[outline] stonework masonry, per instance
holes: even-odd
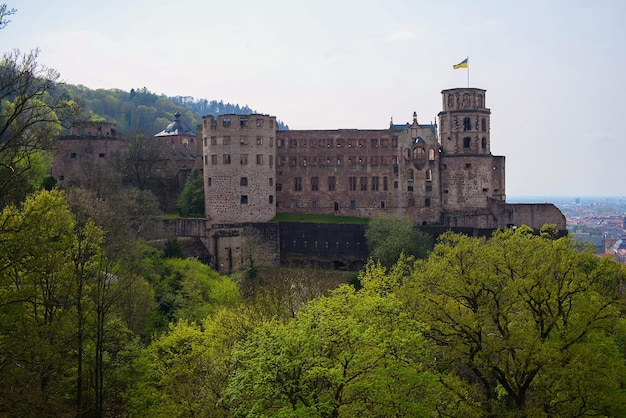
[[[236,237],[241,235],[244,227],[228,228],[229,224],[261,223],[269,221],[278,213],[298,213],[372,217],[388,214],[407,216],[417,225],[440,225],[444,227],[488,230],[525,224],[538,229],[548,222],[565,231],[565,216],[553,205],[511,205],[506,203],[505,182],[505,157],[490,154],[490,109],[486,107],[486,91],[478,88],[456,88],[442,91],[442,107],[438,124],[420,124],[414,112],[412,121],[404,124],[390,123],[389,128],[377,130],[344,129],[334,130],[300,130],[278,131],[275,117],[266,114],[205,116],[197,134],[203,143],[203,163],[209,252],[220,255],[229,250],[227,270],[236,269],[238,260],[244,260],[245,243]]]

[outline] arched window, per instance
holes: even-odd
[[[409,148],[405,148],[403,152],[403,156],[405,160],[410,160],[411,156],[411,150]]]
[[[469,117],[465,117],[463,123],[464,127],[464,131],[471,130],[471,122]]]
[[[466,148],[470,148],[471,142],[471,138],[469,137],[464,137],[463,140],[463,147]]]
[[[432,148],[430,148],[428,152],[428,158],[430,161],[434,161],[435,159],[435,150]]]

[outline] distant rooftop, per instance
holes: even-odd
[[[177,111],[174,116],[175,116],[175,121],[171,123],[162,131],[156,134],[155,137],[176,136],[195,136],[196,134],[190,128],[183,124],[180,120],[180,115]]]

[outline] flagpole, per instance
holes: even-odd
[[[469,61],[469,57],[467,57],[467,75],[468,89],[470,86],[470,81],[469,83],[470,77],[470,70]]]

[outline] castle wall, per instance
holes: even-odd
[[[210,229],[208,239],[204,240],[211,256],[211,265],[217,272],[228,273],[250,267],[251,261],[256,265],[271,266],[280,264],[279,231],[277,223],[234,223],[232,224],[213,224]]]
[[[276,132],[276,124],[275,117],[264,115],[226,115],[217,117],[204,116],[202,127],[203,153],[203,166],[205,189],[205,205],[209,226],[214,223],[263,222],[271,220],[276,215],[275,190],[275,150],[274,143]]]
[[[395,214],[407,216],[417,223],[437,222],[440,218],[440,206],[439,146],[436,135],[436,128],[431,125],[419,125],[415,118],[412,124],[394,125],[384,130],[329,130],[277,131],[277,211],[289,213],[337,214],[349,216],[372,217],[384,214]]]
[[[112,155],[122,149],[124,145],[123,137],[117,131],[114,124],[99,122],[81,122],[73,125],[67,132],[54,142],[52,150],[53,159],[51,174],[62,187],[80,183],[87,184],[97,181],[96,177],[102,175],[108,164]]]
[[[546,203],[542,204],[508,204],[500,202],[494,202],[494,208],[498,221],[497,228],[526,225],[535,229],[539,229],[546,224],[555,224],[560,231],[564,231],[567,229],[566,224],[566,218],[558,208],[553,204]]]

